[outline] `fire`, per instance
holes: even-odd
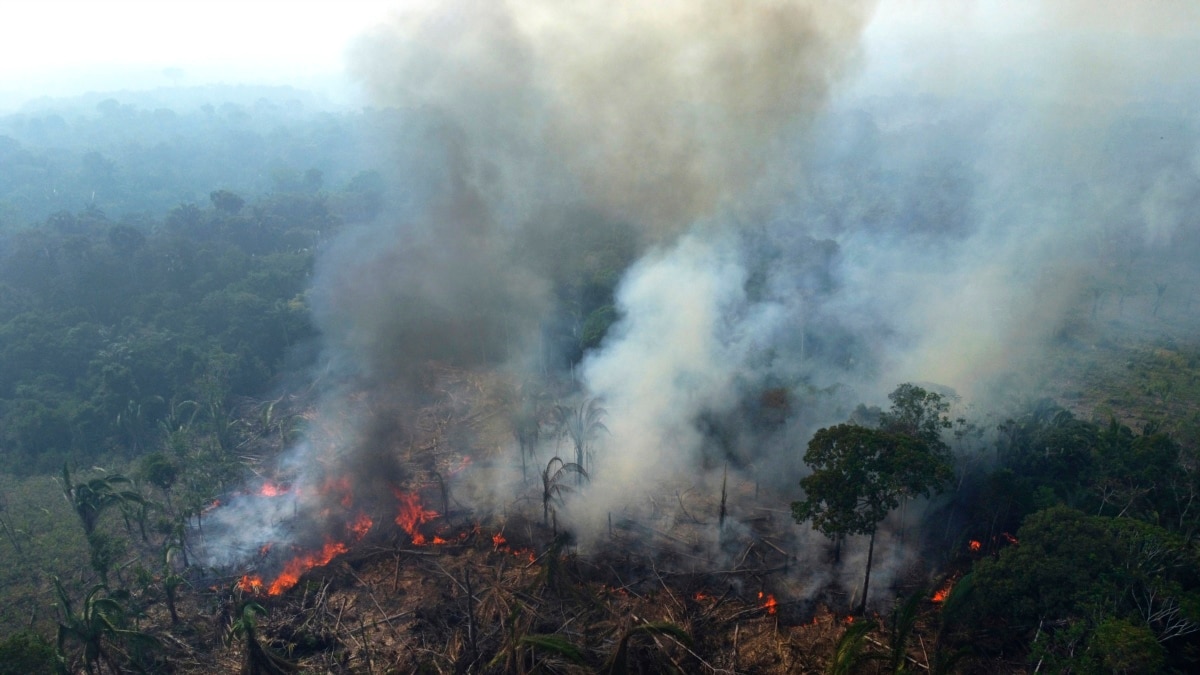
[[[359,515],[349,526],[350,531],[354,534],[355,541],[358,541],[365,537],[373,525],[373,520],[364,513]]]
[[[245,593],[254,594],[258,594],[262,592],[263,586],[263,581],[261,577],[256,575],[244,575],[237,583],[237,588]]]
[[[267,542],[260,547],[259,552],[259,557],[265,558],[269,553],[273,545],[273,542]]]
[[[976,540],[971,540],[968,545],[970,551],[977,552],[981,550],[981,542]]]
[[[519,558],[527,558],[531,564],[536,561],[536,555],[534,551],[530,549],[513,549],[507,544],[507,540],[502,533],[496,533],[492,538],[494,550],[507,552]],[[459,539],[465,538],[462,534]],[[435,544],[437,542],[435,537]]]
[[[424,508],[421,504],[419,495],[414,492],[406,493],[394,489],[394,493],[400,504],[400,509],[395,521],[410,537],[414,545],[421,546],[431,544],[447,543],[436,536],[431,543],[418,529],[418,526],[440,516],[436,511]]]
[[[259,489],[259,495],[265,497],[276,497],[284,494],[289,491],[286,487],[276,484],[270,481],[266,481]]]
[[[761,606],[766,609],[768,614],[771,615],[776,614],[778,603],[772,594],[764,594],[761,590],[758,594],[758,599],[762,602]]]
[[[949,580],[942,588],[935,592],[931,599],[935,603],[943,603],[949,595],[954,583],[953,580]]]
[[[710,599],[711,597],[701,592],[697,592],[694,596],[694,600],[698,602],[704,601]],[[761,592],[760,595],[761,598]]]
[[[1009,543],[1013,545],[1019,545],[1018,539],[1009,533],[1005,532],[1000,535]]]
[[[854,622],[854,617],[852,616],[846,616],[844,620],[845,624],[853,624]]]
[[[348,548],[344,543],[327,541],[323,548],[318,552],[300,555],[287,563],[281,573],[272,583],[267,591],[269,595],[279,595],[297,584],[301,576],[306,572],[314,568],[328,564],[333,558],[347,552]]]

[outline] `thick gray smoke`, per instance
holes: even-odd
[[[583,295],[573,283],[582,273],[621,273],[614,300],[617,320],[577,367],[577,398],[602,401],[608,432],[593,439],[592,482],[574,494],[563,514],[587,545],[613,514],[637,515],[663,486],[717,495],[725,466],[730,466],[735,501],[762,483],[793,497],[804,445],[817,426],[843,420],[858,403],[878,404],[900,381],[936,382],[980,403],[993,403],[1016,391],[1038,394],[1041,360],[1050,344],[1086,346],[1151,322],[1162,332],[1191,330],[1200,205],[1199,84],[1191,72],[1200,55],[1200,13],[1188,2],[846,2],[675,0],[649,3],[578,0],[457,0],[399,14],[363,38],[352,66],[380,105],[400,107],[404,130],[396,142],[410,196],[408,215],[344,235],[323,257],[313,300],[326,342],[330,378],[387,403],[352,415],[355,433],[320,461],[351,474],[388,465],[426,392],[427,365],[545,375],[572,359],[553,335],[581,335]],[[348,390],[330,386],[322,416],[344,415]],[[910,555],[884,544],[882,580]],[[551,441],[537,455],[542,465],[557,450]]]

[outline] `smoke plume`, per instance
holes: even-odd
[[[300,446],[331,473],[393,475],[398,447],[421,434],[414,412],[430,397],[429,364],[542,378],[571,371],[577,379],[566,407],[602,402],[607,432],[589,439],[591,483],[575,491],[561,516],[587,547],[615,515],[645,513],[646,495],[671,484],[718,495],[728,466],[735,507],[762,484],[792,499],[804,446],[816,427],[845,419],[859,403],[877,404],[901,381],[932,382],[989,405],[1020,390],[1037,394],[1041,361],[1049,345],[1088,345],[1149,320],[1166,332],[1192,330],[1189,299],[1196,293],[1194,216],[1200,203],[1200,122],[1190,101],[1200,100],[1200,86],[1190,72],[1198,54],[1197,10],[1185,2],[1120,2],[967,3],[668,0],[655,3],[529,0],[456,0],[400,13],[362,38],[351,66],[379,105],[401,110],[397,179],[408,196],[404,215],[346,233],[322,255],[313,295],[315,317],[325,339],[324,403],[317,423],[353,429],[331,447]],[[579,346],[592,300],[577,279],[618,277],[611,312],[616,318],[600,342]],[[490,501],[514,498],[520,484],[489,476]],[[888,554],[882,537],[883,580],[913,552]],[[811,533],[797,528],[795,551],[814,556]],[[351,392],[365,392],[373,403],[347,414]],[[535,454],[541,463],[563,449],[544,439]],[[1167,304],[1150,312],[1156,286],[1170,289]]]

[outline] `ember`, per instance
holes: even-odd
[[[969,543],[969,550],[973,552],[977,552],[981,550],[981,542],[972,539]]]
[[[508,546],[506,538],[501,533],[497,533],[492,538],[494,550],[499,551],[507,552],[519,558],[527,558],[531,564],[537,559],[534,551],[530,549],[514,549]],[[463,539],[462,534],[459,539]]]
[[[953,585],[953,580],[949,580],[942,588],[935,592],[931,599],[935,603],[943,603],[949,595]]]
[[[777,611],[777,602],[773,595],[764,593],[760,591],[758,594],[758,599],[762,602],[761,606],[766,609],[768,614],[775,614]]]

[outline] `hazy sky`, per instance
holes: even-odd
[[[193,0],[48,0],[36,1],[6,0],[0,3],[0,108],[11,107],[30,97],[80,94],[86,91],[224,82],[311,85],[325,86],[344,72],[344,48],[356,36],[403,2],[374,0],[212,0],[205,2]]]
[[[356,103],[356,89],[344,79],[346,49],[352,40],[393,12],[434,0],[0,0],[0,110],[10,109],[35,96],[71,96],[87,92],[215,83],[289,84],[330,94],[335,100]],[[1079,41],[1096,41],[1085,66],[1110,72],[1118,69],[1141,81],[1191,68],[1192,59],[1179,57],[1181,40],[1193,51],[1200,32],[1200,2],[1193,0],[955,0],[863,0],[877,7],[864,35],[864,67],[850,83],[859,91],[884,92],[916,88],[967,93],[976,82],[990,87],[1003,78],[1036,76],[1038,63],[1056,55],[1028,52],[1030,42],[1042,51],[1064,45],[1078,52]],[[1147,58],[1143,69],[1109,62],[1110,39],[1174,45],[1161,60]],[[1063,82],[1047,82],[1051,90],[1062,89]]]

